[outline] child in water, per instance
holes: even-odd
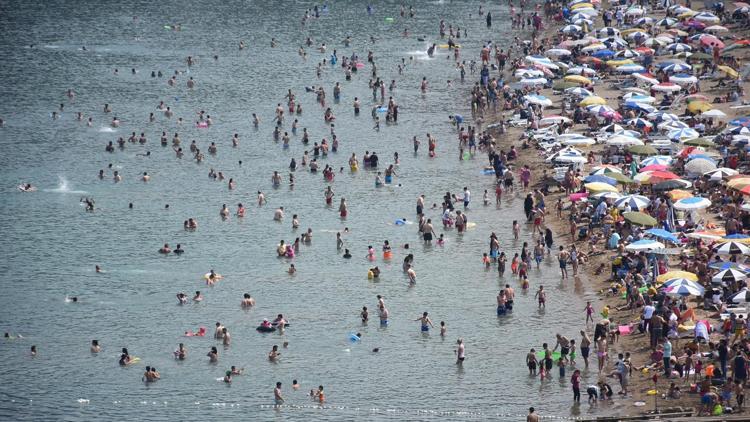
[[[514,237],[514,240],[518,240],[520,235],[520,227],[517,220],[514,220],[512,224],[512,229]]]
[[[439,238],[437,240],[437,245],[442,246],[443,246],[445,242],[444,236],[445,235],[441,233],[439,236]]]
[[[529,282],[527,277],[525,276],[524,275],[521,286],[524,291],[528,290],[529,288]]]
[[[482,261],[486,269],[489,269],[491,264],[491,261],[487,253],[483,253]]]

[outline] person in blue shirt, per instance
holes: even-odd
[[[671,343],[668,338],[665,337],[662,345],[663,351],[664,373],[667,378],[671,378],[671,367],[670,367],[672,352],[672,347]]]

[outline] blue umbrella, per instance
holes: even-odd
[[[714,158],[709,156],[709,155],[698,153],[694,153],[696,154],[692,154],[688,155],[688,161],[696,159],[704,159],[716,164]]]
[[[744,272],[749,273],[750,271],[750,266],[744,264],[732,262],[719,261],[715,261],[709,264],[709,268],[721,270],[734,269]]]
[[[679,241],[675,234],[663,229],[653,228],[646,231],[646,233],[658,238],[662,239],[667,240],[674,243],[679,243]]]
[[[746,127],[750,126],[750,117],[741,117],[733,120],[729,122],[729,125]]]
[[[600,58],[608,58],[614,56],[615,53],[610,50],[606,49],[604,50],[600,50],[592,54],[593,57]]]
[[[583,180],[587,183],[592,183],[599,182],[608,184],[614,186],[617,184],[617,181],[613,178],[608,177],[604,175],[590,175]]]
[[[627,102],[623,104],[623,108],[628,108],[637,110],[645,113],[649,113],[653,112],[657,110],[655,107],[644,103]]]

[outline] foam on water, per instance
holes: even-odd
[[[81,195],[82,194],[86,194],[87,192],[83,190],[74,190],[70,189],[68,180],[62,176],[58,176],[59,182],[58,187],[53,189],[45,189],[44,192],[59,193],[65,193]]]

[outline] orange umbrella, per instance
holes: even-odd
[[[750,195],[750,185],[748,185],[744,187],[738,190],[745,195]]]
[[[670,191],[668,194],[672,200],[672,201],[676,201],[681,199],[693,197],[694,196],[691,192],[684,190],[677,189]]]
[[[652,180],[653,178],[665,180],[679,179],[681,177],[669,171],[652,171],[651,176]]]

